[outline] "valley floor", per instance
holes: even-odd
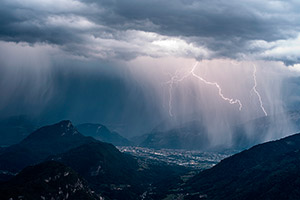
[[[157,149],[141,147],[131,146],[119,146],[118,149],[122,152],[128,153],[134,156],[168,163],[170,165],[178,165],[195,169],[202,170],[207,169],[212,167],[225,158],[226,158],[238,152],[236,151],[213,152],[209,152],[194,150],[168,149]]]

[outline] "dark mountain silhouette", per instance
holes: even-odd
[[[154,162],[140,160],[129,155],[122,153],[111,144],[101,142],[97,141],[77,147],[66,152],[49,158],[49,159],[58,161],[72,168],[85,178],[90,183],[91,187],[104,196],[113,199],[136,199],[151,187],[156,187],[156,185],[161,185],[160,190],[166,190],[169,186],[168,180],[172,180],[175,184],[179,179],[180,175],[184,174],[187,170],[181,167],[169,166],[163,163],[152,163]]]
[[[100,198],[90,189],[86,181],[81,178],[75,171],[68,167],[67,167],[60,163],[52,161],[46,162],[33,166],[27,167],[24,169],[17,175],[13,178],[7,182],[0,184],[0,199],[21,199],[25,200],[46,199],[54,199],[61,200],[65,199],[76,200],[80,200],[84,199],[89,200],[95,200]]]
[[[118,132],[111,131],[105,126],[101,124],[85,123],[86,124],[81,124],[77,126],[76,127],[80,133],[81,133],[86,136],[90,136],[96,139],[104,142],[111,143],[117,146],[126,146],[131,145],[131,142],[117,133]]]
[[[249,149],[225,159],[214,167],[204,171],[192,178],[185,186],[182,192],[186,194],[184,199],[199,199],[199,197],[206,199],[250,200],[281,199],[300,199],[300,133],[280,140],[269,142],[255,146]]]
[[[0,155],[0,171],[15,173],[19,171],[25,167],[29,165],[36,164],[42,161],[51,155],[64,152],[70,149],[81,145],[90,142],[95,141],[95,139],[81,135],[72,124],[70,121],[66,120],[53,125],[46,126],[41,128],[37,130],[32,133],[19,143],[4,149]]]

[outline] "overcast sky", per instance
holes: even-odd
[[[253,61],[278,62],[283,66],[295,69],[300,68],[300,1],[296,0],[242,0],[172,0],[61,0],[0,0],[0,85],[1,93],[0,108],[3,116],[26,113],[50,113],[53,119],[70,117],[79,122],[86,120],[110,122],[119,122],[129,117],[121,113],[131,113],[130,121],[150,119],[152,115],[145,114],[145,110],[160,112],[165,105],[144,105],[147,99],[157,99],[155,92],[145,83],[140,82],[139,78],[133,79],[138,74],[151,74],[150,69],[133,73],[129,65],[146,65],[146,58],[158,59],[165,64],[164,58],[181,58],[180,63],[188,63],[192,60],[234,60],[238,62]],[[157,119],[149,127],[162,119]],[[89,118],[83,117],[90,114]]]
[[[299,61],[300,47],[300,2],[296,0],[274,1],[245,0],[241,1],[237,0],[230,1],[222,0],[175,0],[171,2],[164,0],[87,0],[83,1],[69,0],[1,0],[0,9],[0,39],[9,42],[25,42],[33,45],[43,43],[54,45],[66,52],[79,56],[94,57],[105,59],[132,59],[140,55],[158,56],[173,55],[191,57],[200,59],[224,57],[237,58],[252,57],[250,58],[279,60],[289,64],[297,63]]]

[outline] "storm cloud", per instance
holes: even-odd
[[[279,60],[291,65],[299,62],[299,42],[300,16],[299,11],[300,5],[298,1],[263,1],[252,0],[242,1],[204,0],[200,1],[188,0],[162,1],[130,0],[126,1],[118,0],[82,1],[68,0],[44,1],[30,0],[26,1],[12,0],[1,0],[0,40],[19,42],[27,42],[31,44],[40,43],[46,43],[56,45],[63,50],[74,55],[86,57],[94,57],[104,59],[131,59],[141,56],[161,57],[166,55],[188,57],[200,59],[226,58],[245,59],[256,59]]]

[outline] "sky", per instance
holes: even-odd
[[[164,0],[49,0],[0,0],[0,117],[25,114],[47,121],[54,121],[67,118],[77,123],[90,122],[98,122],[106,124],[128,136],[145,133],[164,121],[192,120],[195,112],[208,122],[215,121],[210,126],[211,132],[215,131],[216,124],[233,124],[298,108],[300,95],[298,91],[300,70],[300,2],[296,0],[271,0],[267,1],[249,0],[175,0],[171,2]],[[239,106],[237,100],[241,102],[243,109],[239,111]],[[197,62],[196,70],[192,71]]]

